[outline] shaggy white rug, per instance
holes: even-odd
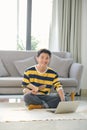
[[[72,113],[60,114],[55,114],[47,111],[47,109],[39,109],[27,110],[27,109],[24,104],[25,103],[0,103],[0,122],[19,122],[34,121],[49,121],[54,120],[52,121],[57,120],[87,120],[87,102],[81,102],[81,103],[78,108],[76,112]]]

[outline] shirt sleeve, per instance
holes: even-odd
[[[26,71],[25,73],[24,71],[24,75],[22,81],[22,87],[24,88],[30,83],[29,76]]]
[[[62,84],[60,83],[57,73],[53,81],[53,85],[56,90],[59,90],[57,89],[62,88]]]

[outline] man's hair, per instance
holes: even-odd
[[[48,57],[51,57],[51,52],[47,49],[40,49],[37,53],[37,57],[39,57],[41,53],[46,53],[50,56]]]

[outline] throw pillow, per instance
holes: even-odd
[[[68,77],[68,76],[69,72],[68,74],[69,70],[69,69],[72,63],[73,63],[73,59],[70,59],[66,58],[68,59],[61,58],[53,54],[51,60],[50,65],[49,63],[49,67],[50,67],[58,73],[59,77],[64,77],[64,78]]]
[[[34,56],[23,60],[18,60],[14,62],[14,63],[16,67],[16,68],[21,76],[25,75],[24,74],[24,72],[26,69],[27,68],[36,64],[36,62]]]
[[[0,77],[5,77],[9,76],[9,75],[6,69],[5,68],[3,63],[1,59],[0,60]]]

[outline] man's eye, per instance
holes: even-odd
[[[45,59],[48,60],[50,58],[48,57]]]

